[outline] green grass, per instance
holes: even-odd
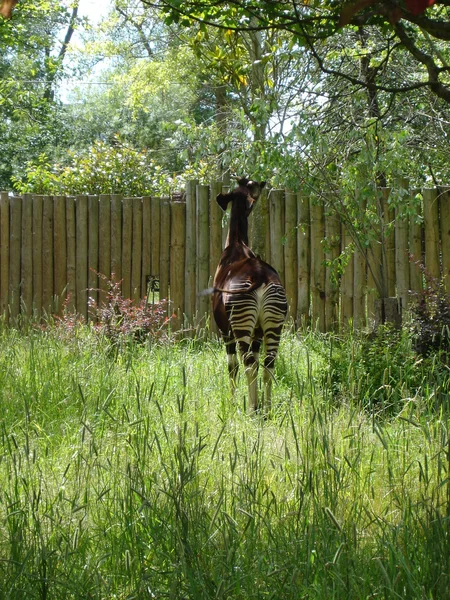
[[[24,333],[6,329],[0,332],[0,599],[212,598],[235,599],[288,599],[449,598],[450,523],[448,369],[436,356],[421,362],[413,353],[406,337],[382,333],[375,339],[285,334],[277,367],[273,418],[269,421],[247,416],[244,376],[234,399],[230,397],[225,353],[221,344],[194,341],[114,347],[87,328],[79,327],[69,332],[57,327]]]

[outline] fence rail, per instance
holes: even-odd
[[[22,314],[27,316],[61,312],[64,306],[88,319],[90,298],[99,304],[106,298],[108,279],[121,281],[122,295],[137,301],[147,295],[150,281],[159,281],[159,298],[170,298],[171,310],[176,316],[173,327],[202,326],[210,317],[210,299],[198,293],[211,285],[227,231],[227,222],[215,200],[223,185],[215,182],[208,186],[190,182],[183,197],[153,197],[127,198],[117,195],[83,196],[47,196],[26,194],[22,197],[0,194],[0,312],[12,321]],[[450,274],[450,188],[421,190],[420,212],[410,216],[404,206],[417,201],[417,191],[410,192],[404,188],[400,209],[389,202],[391,190],[379,190],[379,233],[369,245],[359,243],[350,223],[343,216],[325,209],[323,202],[285,190],[272,190],[261,198],[251,218],[250,245],[279,271],[286,288],[291,316],[296,323],[311,322],[324,331],[344,326],[352,320],[356,327],[362,327],[376,319],[378,296],[397,296],[404,307],[409,302],[410,292],[422,290],[423,277],[415,262],[422,261],[431,275],[438,278]]]

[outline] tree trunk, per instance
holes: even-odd
[[[52,103],[54,99],[54,91],[53,87],[57,76],[62,68],[63,63],[72,37],[75,30],[75,26],[78,15],[79,2],[76,2],[73,6],[71,15],[65,37],[60,49],[56,63],[56,67],[54,66],[49,69],[46,75],[46,80],[44,94],[44,99]]]
[[[226,89],[225,85],[222,84],[215,87],[215,119],[220,138],[223,140],[227,138],[228,124]],[[217,164],[219,179],[226,185],[230,185],[230,174],[229,165],[224,157],[224,153],[220,152],[217,159]]]

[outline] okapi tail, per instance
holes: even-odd
[[[211,287],[199,292],[198,296],[205,296],[212,295],[215,293],[239,294],[243,294],[252,292],[259,287],[261,287],[261,283],[255,282],[248,287],[249,288],[232,290],[215,287]]]

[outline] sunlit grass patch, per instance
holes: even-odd
[[[396,389],[398,410],[382,411],[362,400],[372,394],[363,356],[364,341],[311,334],[285,334],[277,363],[273,419],[248,416],[245,411],[247,384],[242,376],[235,396],[231,398],[224,347],[216,342],[183,341],[115,344],[85,327],[68,338],[57,331],[2,331],[0,389],[0,587],[8,597],[87,598],[359,598],[373,597],[444,598],[448,585],[448,493],[448,406],[444,403],[448,380],[440,363],[421,364],[412,354],[403,356],[403,370],[422,369]],[[345,359],[346,378],[329,373],[334,361]],[[363,375],[357,389],[351,372]]]

